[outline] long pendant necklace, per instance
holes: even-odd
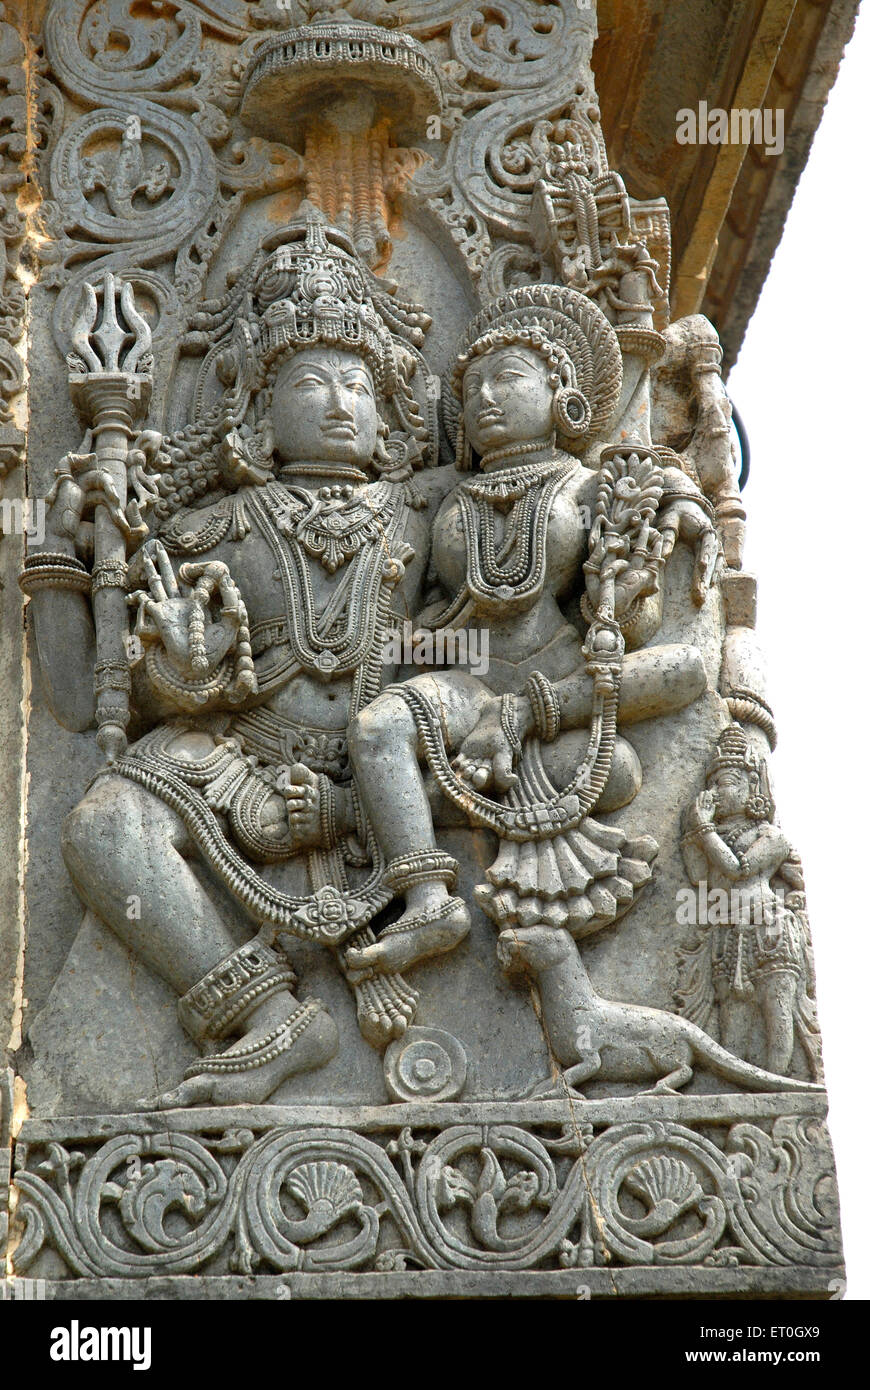
[[[382,619],[381,589],[391,581],[390,554],[396,554],[404,530],[407,510],[388,484],[377,484],[366,498],[367,522],[359,544],[329,605],[330,621],[316,611],[309,571],[310,559],[296,532],[299,519],[288,506],[285,491],[269,484],[251,505],[260,527],[273,552],[284,587],[288,635],[295,660],[306,669],[328,679],[346,674],[358,668],[377,644],[377,630]]]
[[[484,601],[495,599],[505,603],[527,601],[541,591],[546,570],[546,544],[550,513],[555,496],[576,466],[575,462],[557,459],[503,470],[495,474],[484,475],[460,487],[459,500],[466,543],[467,567],[467,588],[473,598]],[[501,547],[496,545],[495,510],[506,502],[513,502]]]

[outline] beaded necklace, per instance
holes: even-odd
[[[317,613],[309,572],[310,558],[295,531],[301,518],[288,507],[288,498],[281,485],[269,484],[250,503],[258,526],[271,548],[283,583],[289,643],[296,663],[325,680],[353,673],[370,658],[380,660],[391,587],[399,577],[395,567],[388,563],[390,555],[399,552],[407,518],[407,508],[390,485],[381,482],[368,490],[364,501],[369,522],[377,516],[377,525],[368,529],[323,613]]]
[[[460,590],[432,622],[436,629],[469,621],[475,605],[484,610],[495,602],[501,608],[513,605],[527,609],[538,599],[546,573],[546,541],[551,510],[556,494],[578,466],[575,459],[563,456],[479,475],[462,483],[455,494],[459,505],[466,550],[466,580]],[[512,504],[501,546],[497,546],[495,535],[495,510],[504,510],[505,503]],[[515,548],[519,552],[510,560]]]
[[[521,602],[525,604],[541,590],[546,570],[546,538],[552,504],[558,492],[576,466],[573,460],[556,459],[502,470],[499,474],[486,475],[460,487],[459,500],[466,542],[467,588],[473,598],[484,601],[495,599],[508,603]],[[496,543],[495,510],[504,502],[512,503],[501,546]]]

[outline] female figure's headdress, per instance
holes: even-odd
[[[471,322],[460,345],[453,378],[454,391],[461,402],[463,375],[474,358],[506,346],[523,345],[538,353],[550,366],[552,383],[556,389],[554,408],[558,439],[569,450],[602,431],[611,418],[619,399],[622,384],[622,359],[618,341],[612,325],[590,299],[569,287],[545,284],[518,287],[484,307]],[[459,410],[456,446],[457,467],[470,467],[470,455]]]

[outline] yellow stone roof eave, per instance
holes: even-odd
[[[672,316],[676,318],[697,312],[701,306],[718,245],[719,233],[729,209],[734,190],[748,147],[746,143],[735,142],[717,146],[711,175],[706,184],[702,204],[694,223],[690,238],[677,263],[672,282]],[[761,108],[796,5],[796,0],[766,0],[732,103],[732,108],[745,109]]]

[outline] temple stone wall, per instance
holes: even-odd
[[[3,1001],[11,1064],[1,1120],[17,1192],[8,1250],[15,1274],[44,1279],[51,1297],[269,1298],[276,1280],[301,1297],[571,1297],[581,1268],[594,1296],[823,1297],[842,1263],[803,870],[774,800],[769,758],[777,739],[755,632],[756,580],[742,568],[745,524],[719,335],[686,292],[717,194],[724,212],[732,186],[719,166],[703,187],[681,163],[672,209],[614,111],[618,7],[553,3],[505,0],[482,13],[466,0],[335,6],[183,0],[169,14],[97,0],[49,0],[27,29],[0,17],[9,114],[0,360],[0,461],[8,502],[0,551],[4,762],[0,787]],[[711,6],[706,56],[717,72],[729,52],[764,91],[754,43],[775,14],[735,32]]]

